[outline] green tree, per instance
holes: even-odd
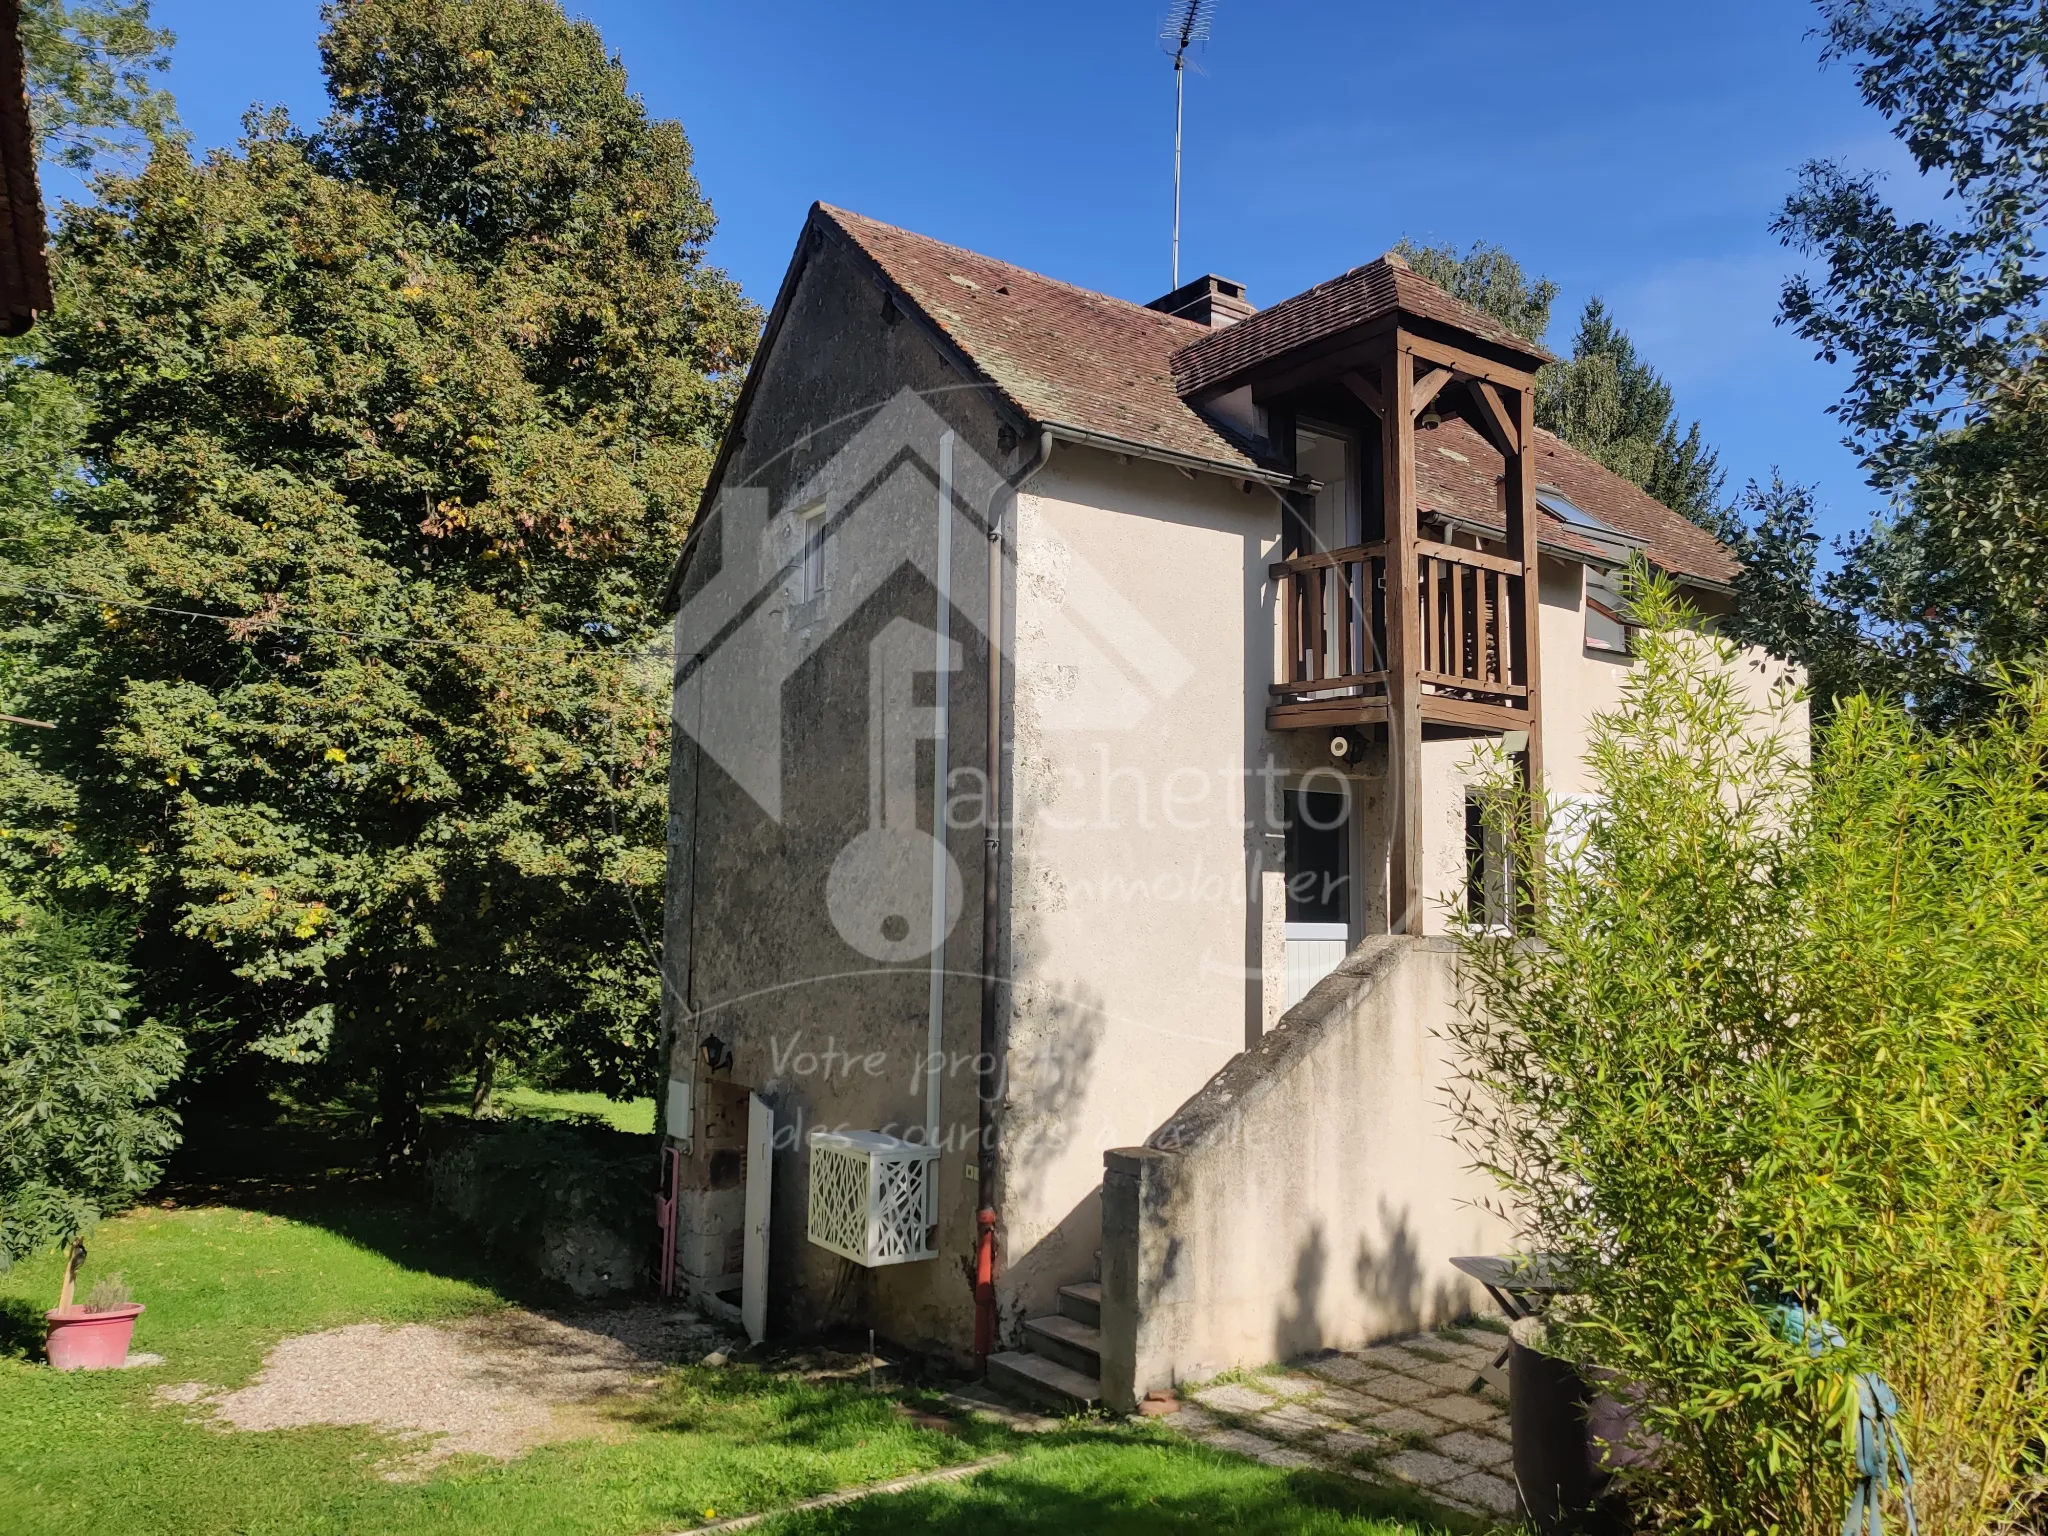
[[[1537,423],[1678,512],[1720,534],[1724,528],[1719,501],[1724,479],[1716,452],[1706,445],[1697,420],[1681,434],[1672,389],[1639,355],[1631,339],[1614,324],[1602,301],[1594,297],[1584,309],[1570,358],[1545,367],[1538,374]],[[1404,240],[1394,248],[1415,271],[1537,345],[1543,344],[1559,287],[1548,278],[1530,278],[1518,261],[1501,247],[1477,243],[1461,254],[1453,245],[1420,246]]]
[[[22,697],[63,727],[39,740],[39,765],[74,787],[75,830],[39,825],[68,867],[135,904],[148,996],[190,1029],[208,1065],[259,1053],[377,1077],[388,1150],[410,1145],[424,1088],[456,1067],[553,1056],[594,1087],[645,1091],[652,1076],[657,973],[636,918],[660,905],[669,672],[652,594],[685,529],[758,327],[758,314],[703,256],[712,223],[678,125],[649,119],[594,30],[545,0],[347,0],[329,6],[322,50],[335,112],[314,136],[275,114],[251,118],[240,150],[197,162],[162,142],[139,175],[102,178],[98,205],[68,212],[45,364],[88,404],[80,539],[44,584],[86,599],[25,593],[16,616],[30,665]]]
[[[1885,199],[1878,179],[1826,161],[1809,164],[1774,225],[1787,244],[1821,263],[1784,284],[1780,320],[1814,343],[1821,358],[1849,365],[1850,381],[1835,410],[1886,505],[1867,531],[1846,542],[1840,571],[1781,602],[1788,608],[1807,597],[1852,620],[1861,642],[1883,661],[1872,673],[1934,723],[1981,719],[2001,697],[2003,671],[2041,659],[2048,637],[2041,595],[2048,572],[2048,502],[2040,468],[2048,431],[2048,375],[2043,368],[2045,265],[2039,236],[2048,208],[2048,114],[2041,109],[2039,70],[2048,53],[2048,13],[2017,0],[1821,0],[1825,60],[1853,68],[1861,95],[1909,150],[1920,172],[1947,193],[1947,221],[1904,219]]]
[[[21,0],[20,27],[33,120],[40,155],[73,169],[84,170],[106,155],[121,156],[178,133],[174,100],[152,80],[168,68],[173,34],[152,24],[150,0]]]
[[[1503,248],[1478,241],[1461,254],[1454,245],[1421,246],[1403,238],[1394,249],[1421,276],[1492,317],[1533,344],[1541,345],[1550,325],[1551,310],[1560,290],[1548,277],[1531,280],[1517,260]]]
[[[1539,377],[1538,422],[1677,512],[1713,530],[1720,526],[1722,474],[1716,451],[1706,446],[1697,420],[1681,435],[1672,387],[1640,357],[1631,339],[1614,324],[1602,301],[1595,297],[1584,307],[1571,358],[1543,370]]]
[[[180,1069],[183,1049],[174,1031],[153,1020],[131,1023],[130,983],[109,923],[0,901],[0,1269],[34,1252],[74,1243],[101,1218],[155,1183],[162,1161],[176,1142],[177,1116],[156,1100]]]

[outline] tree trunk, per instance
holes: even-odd
[[[484,1034],[477,1039],[473,1056],[474,1082],[472,1100],[472,1116],[475,1120],[488,1118],[492,1115],[496,1065],[495,1040],[490,1034]]]
[[[408,1165],[416,1159],[422,1132],[422,1095],[412,1060],[402,1046],[394,1045],[380,1067],[376,1139],[379,1157],[387,1173]]]
[[[86,1247],[81,1240],[73,1240],[62,1278],[57,1310],[61,1313],[73,1306],[77,1273],[87,1255]]]

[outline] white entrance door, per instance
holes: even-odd
[[[1349,948],[1351,907],[1349,795],[1344,793],[1296,790],[1286,795],[1286,1007],[1293,1007],[1343,960]]]
[[[765,1337],[768,1289],[769,1229],[774,1134],[772,1110],[756,1093],[749,1096],[741,1308],[742,1322],[751,1342],[758,1343]]]

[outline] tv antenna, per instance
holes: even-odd
[[[1160,38],[1173,50],[1175,79],[1174,198],[1171,271],[1172,279],[1170,291],[1178,288],[1181,209],[1182,129],[1186,56],[1191,46],[1208,39],[1217,0],[1175,0],[1161,29]]]

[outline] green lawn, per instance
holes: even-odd
[[[615,1416],[604,1437],[543,1446],[510,1463],[456,1459],[419,1481],[387,1481],[378,1465],[395,1447],[364,1428],[316,1428],[223,1434],[154,1395],[160,1385],[198,1380],[220,1388],[245,1382],[272,1343],[288,1335],[362,1321],[433,1321],[545,1298],[516,1277],[490,1271],[468,1240],[419,1208],[361,1183],[271,1195],[268,1210],[209,1205],[144,1208],[100,1227],[86,1276],[120,1270],[147,1306],[134,1348],[167,1356],[163,1367],[62,1377],[32,1363],[58,1276],[54,1258],[0,1274],[0,1528],[15,1536],[102,1532],[197,1533],[586,1533],[617,1536],[690,1527],[707,1516],[776,1508],[830,1490],[1010,1451],[1017,1460],[961,1485],[938,1485],[771,1523],[774,1531],[1144,1532],[1415,1533],[1420,1524],[1378,1518],[1417,1507],[1331,1478],[1290,1474],[1193,1448],[1154,1428],[1088,1425],[1030,1438],[966,1420],[950,1434],[911,1423],[888,1397],[746,1369],[677,1368]]]
[[[655,1105],[652,1098],[617,1101],[596,1093],[553,1092],[522,1086],[515,1086],[498,1091],[494,1098],[501,1112],[537,1118],[562,1118],[570,1116],[593,1116],[624,1132],[647,1135],[654,1131]]]

